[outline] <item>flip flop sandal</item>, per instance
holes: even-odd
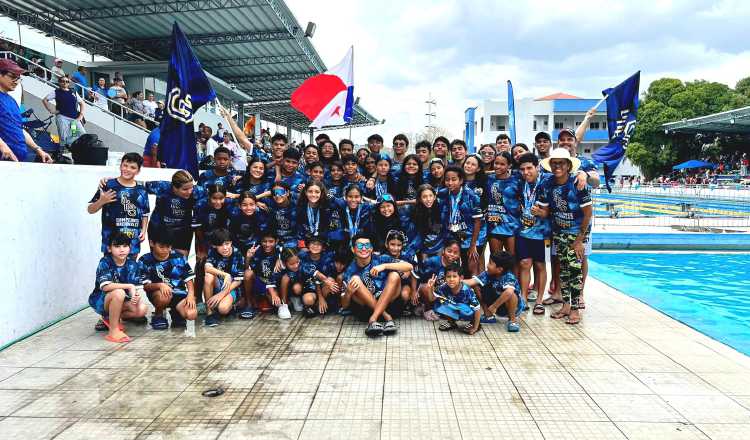
[[[379,336],[383,334],[383,325],[380,323],[376,321],[369,324],[365,331],[366,335],[372,337],[374,337]]]
[[[579,324],[581,320],[580,316],[576,319],[571,319],[568,315],[568,317],[565,321],[566,324],[571,325],[575,325]]]
[[[469,323],[466,323],[465,325],[460,328],[460,329],[463,333],[470,334],[472,334],[470,332],[473,327],[473,324]],[[481,330],[481,323],[480,323],[475,333]]]
[[[106,329],[110,329],[111,324],[110,323],[108,319],[106,319],[102,318],[101,321],[106,328]],[[124,327],[121,323],[118,327],[118,328],[120,331],[124,331]]]
[[[550,305],[561,304],[564,302],[561,299],[553,297],[550,297],[542,301],[542,304],[546,306]]]
[[[540,304],[536,304],[533,309],[533,314],[536,315],[544,315],[546,310],[543,304],[539,303]]]
[[[131,338],[126,335],[126,336],[119,338],[114,338],[108,334],[108,335],[105,336],[105,340],[115,343],[126,343],[131,341]]]
[[[396,333],[397,331],[397,327],[394,321],[393,320],[389,320],[384,322],[382,334],[387,336],[388,335],[392,335]]]
[[[578,309],[581,310],[585,310],[586,306],[584,301],[579,301]]]
[[[449,331],[458,328],[458,325],[454,322],[450,321],[441,322],[438,328],[441,331]]]
[[[569,313],[565,313],[557,311],[549,316],[553,319],[561,319],[569,316]]]

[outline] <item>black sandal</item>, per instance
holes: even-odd
[[[438,328],[441,331],[449,331],[458,328],[458,325],[453,321],[445,321],[441,323],[440,324]]]
[[[543,304],[539,303],[537,305],[536,303],[533,309],[533,314],[536,315],[541,315],[545,314],[545,310],[546,310]]]

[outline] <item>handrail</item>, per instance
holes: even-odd
[[[71,85],[73,89],[79,88],[92,93],[96,93],[104,98],[108,102],[114,105],[122,108],[129,113],[137,113],[143,116],[144,120],[151,121],[155,125],[159,125],[157,121],[144,114],[137,112],[118,102],[96,92],[90,87],[83,86],[77,83]],[[45,67],[11,51],[2,51],[0,54],[0,58],[14,58],[23,60],[30,65],[36,66],[50,75],[50,77],[60,76]],[[127,123],[144,131],[149,133],[149,130],[107,109],[94,105],[117,119]],[[51,86],[56,88],[57,84],[53,81],[41,77],[32,73],[33,76]]]

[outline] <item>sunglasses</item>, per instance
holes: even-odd
[[[20,75],[18,75],[14,73],[10,72],[7,72],[3,75],[10,77],[13,81],[18,80],[20,79]]]
[[[288,194],[287,190],[283,189],[274,189],[273,191],[273,195],[276,196],[284,196]]]
[[[70,83],[70,81],[68,80],[60,80],[59,83]]]
[[[372,244],[368,242],[369,243],[357,243],[355,244],[355,248],[360,251],[366,250],[370,250],[374,247],[373,246]]]

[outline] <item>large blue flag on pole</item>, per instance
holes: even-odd
[[[515,116],[514,99],[512,83],[509,79],[507,82],[508,92],[508,117],[509,123],[508,123],[511,142],[513,146],[516,142],[516,131]]]
[[[624,157],[626,148],[635,128],[639,101],[639,88],[640,70],[616,87],[603,90],[602,94],[606,97],[609,144],[596,151],[592,156],[595,161],[604,164],[605,184],[610,193],[611,189],[609,182],[615,170]]]
[[[197,179],[198,171],[196,140],[193,124],[194,113],[206,103],[215,99],[216,95],[207,78],[187,39],[175,21],[172,29],[171,48],[171,53],[168,71],[166,104],[165,115],[160,128],[160,140],[158,150],[158,158],[170,168],[184,169],[188,171]]]

